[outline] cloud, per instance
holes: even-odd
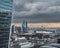
[[[13,14],[15,19],[14,20],[14,21],[18,19],[19,18],[23,18],[21,19],[25,18],[28,19],[30,15],[33,20],[32,16],[33,17],[36,17],[34,16],[39,17],[37,16],[38,14],[40,18],[42,15],[40,17],[40,14],[47,14],[58,12],[60,12],[60,0],[15,0],[14,3],[14,10]],[[44,18],[45,15],[42,17]],[[37,20],[38,22],[38,19]],[[18,20],[18,22],[19,22],[19,21]]]
[[[17,11],[14,12],[17,13],[18,16],[20,15],[21,16],[33,15],[33,14],[37,14],[37,13],[46,13],[46,11],[49,5],[49,3],[46,3],[46,2],[34,2],[34,3],[28,3],[28,4],[27,3],[19,7],[17,7],[18,9],[16,9]],[[20,9],[19,9],[20,8]]]

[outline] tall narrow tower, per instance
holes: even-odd
[[[22,32],[27,32],[27,21],[23,20],[22,25]]]
[[[11,26],[11,22],[12,14],[12,9],[13,5],[12,7],[13,3],[13,0],[0,0],[0,48],[8,48],[9,43],[10,31],[11,27],[10,29]]]

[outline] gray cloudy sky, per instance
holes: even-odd
[[[14,17],[12,18],[14,18],[13,22],[15,22],[19,23],[24,19],[25,19],[29,22],[35,23],[44,22],[60,22],[60,0],[14,0],[14,12],[13,13]]]

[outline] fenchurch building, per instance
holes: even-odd
[[[9,44],[10,29],[12,28],[10,28],[11,26],[12,12],[13,2],[13,0],[0,0],[0,48],[8,48]]]

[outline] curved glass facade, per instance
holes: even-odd
[[[13,0],[0,0],[0,48],[8,48],[9,39],[10,31],[11,22],[12,14],[12,9],[13,5],[12,7],[13,3]]]
[[[0,10],[12,10],[12,9],[13,5],[12,7],[13,1],[14,0],[0,0]]]
[[[22,32],[27,32],[27,21],[23,20],[22,25]]]

